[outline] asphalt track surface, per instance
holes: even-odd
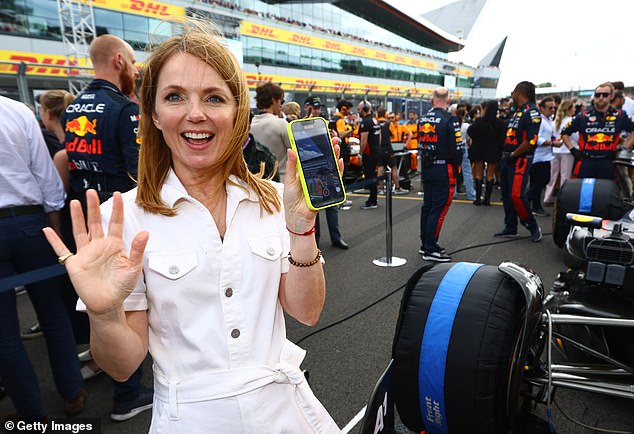
[[[351,248],[345,252],[330,245],[325,216],[321,219],[322,235],[320,246],[326,259],[325,269],[327,285],[326,304],[318,325],[312,328],[304,326],[291,319],[287,319],[288,338],[295,342],[302,339],[301,346],[308,351],[302,367],[309,370],[311,387],[341,428],[347,427],[346,432],[358,432],[361,425],[350,423],[366,404],[375,383],[389,361],[392,341],[402,289],[351,319],[323,331],[319,330],[340,320],[367,306],[403,285],[411,274],[426,263],[419,255],[419,220],[421,200],[414,189],[409,195],[393,197],[393,256],[407,259],[406,265],[396,268],[384,268],[373,265],[372,260],[386,255],[385,226],[385,199],[380,196],[378,210],[360,210],[367,196],[363,194],[351,194],[352,207],[339,213],[341,232]],[[512,260],[536,270],[547,289],[564,267],[560,251],[548,235],[539,243],[532,243],[527,237],[529,232],[520,227],[521,238],[507,243],[467,249],[453,255],[453,260],[497,264],[505,260]],[[499,241],[491,235],[503,227],[503,211],[499,202],[490,207],[477,207],[459,196],[450,208],[440,238],[440,243],[449,253],[472,246]],[[559,389],[556,393],[556,401],[567,414],[590,426],[616,431],[634,432],[634,401]],[[100,418],[103,434],[145,433],[149,426],[150,412],[146,412],[128,421],[117,423],[109,420],[112,403],[112,384],[107,375],[103,374],[85,382],[89,400],[80,418]],[[62,417],[62,402],[55,390],[48,363],[44,338],[24,341],[38,374],[45,406],[51,416]],[[582,428],[568,421],[557,408],[553,408],[554,424],[559,434],[583,434],[597,431]],[[17,297],[23,329],[36,319],[27,296]],[[151,359],[145,361],[144,384],[152,385]],[[0,400],[0,415],[14,411],[9,398]],[[537,217],[545,234],[551,230],[551,218]],[[493,192],[493,200],[499,200],[499,192]],[[409,432],[400,425],[397,432]],[[538,414],[545,415],[544,409],[540,408]]]

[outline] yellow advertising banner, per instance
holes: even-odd
[[[43,64],[52,66],[27,66],[26,71],[27,75],[47,76],[64,77],[68,77],[68,70],[65,56],[46,54],[0,50],[0,74],[10,74],[15,75],[18,71],[19,65],[15,65],[3,63],[7,61],[12,62],[23,62],[27,64]],[[79,75],[79,70],[73,70],[70,75]],[[78,66],[86,66],[84,63]]]
[[[282,42],[314,48],[373,59],[412,66],[435,71],[438,69],[438,64],[431,60],[421,59],[369,48],[331,40],[278,28],[255,23],[243,20],[240,29],[242,35]],[[472,76],[474,72],[462,68],[457,72],[461,75]]]
[[[185,17],[185,8],[162,2],[146,0],[92,0],[93,7],[97,7],[107,9],[114,10],[126,13],[136,14],[156,18],[164,18],[170,16],[174,16]]]
[[[349,93],[367,93],[377,95],[424,97],[432,96],[433,88],[419,87],[395,86],[387,84],[373,84],[345,81],[305,78],[276,75],[251,73],[244,72],[249,88],[254,89],[259,83],[268,81],[280,84],[287,91],[305,91],[332,93],[342,93],[344,90]],[[0,50],[0,74],[17,75],[19,65],[3,63],[4,62],[23,62],[27,64],[41,64],[46,66],[27,66],[26,75],[61,77],[60,78],[68,77],[68,70],[65,56],[37,53]],[[462,92],[452,92],[452,98],[461,96]],[[79,70],[71,70],[71,75],[79,75]],[[139,63],[138,67],[143,67]]]
[[[369,92],[367,94],[379,95],[421,97],[431,97],[434,88],[397,86],[382,84],[373,84],[343,81],[301,78],[266,74],[261,74],[245,72],[247,83],[250,89],[255,89],[259,83],[267,81],[273,82],[279,84],[284,90],[289,91],[336,93],[341,93],[345,90],[349,94]],[[462,96],[463,92],[455,91],[450,93],[453,98]]]

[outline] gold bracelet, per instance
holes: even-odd
[[[319,262],[321,257],[321,252],[319,248],[316,256],[312,261],[303,263],[302,262],[298,262],[293,259],[290,252],[289,252],[288,256],[288,260],[291,265],[298,267],[309,267]]]

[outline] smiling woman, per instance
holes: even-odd
[[[309,326],[317,322],[325,301],[325,278],[314,236],[315,213],[307,208],[296,171],[296,156],[290,149],[284,186],[251,175],[241,154],[248,134],[249,100],[244,74],[228,49],[200,23],[187,22],[183,34],[166,41],[149,56],[141,88],[141,146],[138,187],[103,204],[100,214],[96,192],[88,192],[88,232],[78,202],[70,204],[78,252],[64,261],[92,323],[91,350],[99,365],[115,378],[128,378],[150,350],[154,361],[154,406],[150,432],[191,433],[219,432],[224,433],[258,433],[265,426],[269,432],[333,433],[340,430],[313,394],[299,367],[305,352],[286,339],[283,311]],[[69,253],[67,247],[48,229],[46,235],[59,257]],[[108,224],[108,233],[104,236],[103,224]]]

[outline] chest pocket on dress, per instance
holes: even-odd
[[[181,251],[177,252],[154,252],[148,254],[148,268],[171,280],[176,280],[186,275],[197,266],[197,258],[196,251]]]
[[[252,253],[262,258],[272,261],[276,260],[282,255],[282,243],[279,235],[268,235],[249,239],[248,240],[249,246]]]

